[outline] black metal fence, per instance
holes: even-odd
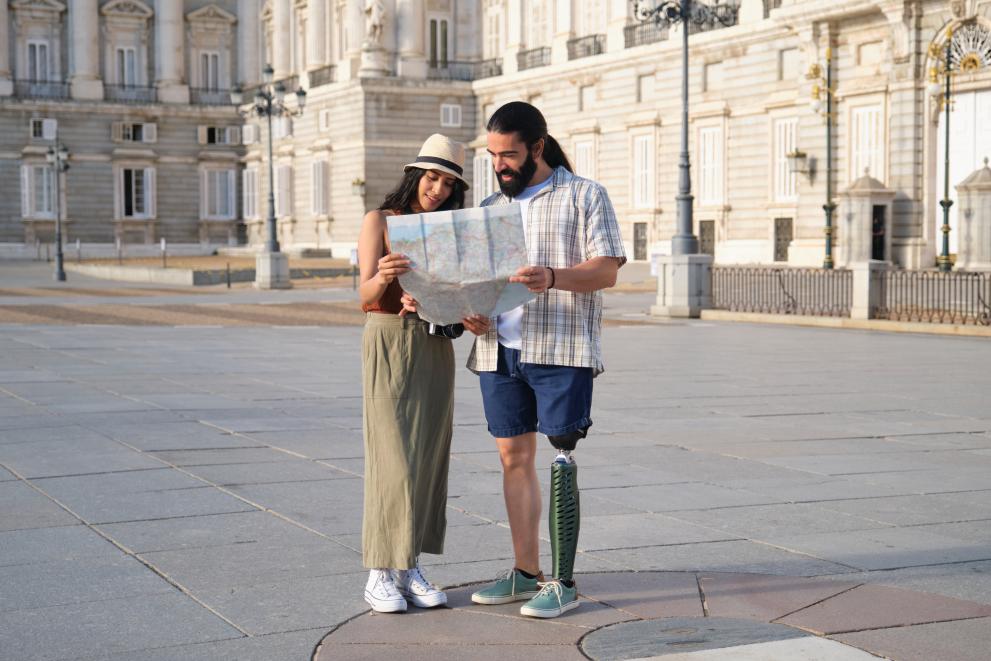
[[[195,105],[233,105],[230,94],[230,90],[221,89],[190,88],[190,102]]]
[[[572,39],[567,42],[568,59],[571,60],[602,54],[605,50],[606,35],[602,34],[592,34]]]
[[[479,61],[452,61],[432,63],[428,71],[428,78],[436,80],[452,80],[469,81],[502,75],[502,63],[497,58]]]
[[[712,303],[714,308],[740,312],[837,317],[850,317],[853,293],[853,272],[845,269],[828,270],[816,268],[792,268],[757,266],[713,266],[712,271]]]
[[[157,99],[157,92],[156,88],[149,86],[113,85],[104,85],[105,100],[115,102],[130,104],[156,103]]]
[[[24,80],[16,80],[14,84],[14,93],[19,98],[42,99],[68,99],[70,94],[69,84],[62,81],[46,81]]]
[[[665,40],[669,37],[669,28],[661,25],[656,22],[648,22],[631,24],[624,27],[624,34],[625,48],[629,48],[654,43]]]
[[[549,65],[551,58],[551,48],[547,47],[542,47],[521,51],[517,54],[517,66],[520,71],[543,66]]]
[[[969,272],[960,271],[948,272],[921,270],[890,270],[873,273],[871,286],[877,290],[876,305],[871,317],[897,321],[991,326],[991,273]]]

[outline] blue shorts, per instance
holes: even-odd
[[[509,438],[536,431],[549,436],[563,435],[592,425],[590,416],[593,382],[593,369],[587,368],[520,363],[520,350],[509,349],[499,344],[497,372],[479,372],[484,409],[490,435],[497,438]]]

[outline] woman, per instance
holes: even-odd
[[[450,338],[429,334],[429,325],[405,308],[398,277],[409,270],[410,262],[404,255],[390,253],[386,216],[462,208],[468,184],[463,178],[464,146],[436,133],[425,142],[416,161],[406,166],[403,178],[378,209],[365,215],[359,239],[360,299],[367,316],[363,339],[363,376],[365,467],[365,492],[363,530],[363,564],[371,570],[363,596],[377,612],[404,612],[408,602],[422,608],[446,604],[446,595],[424,578],[418,559],[420,553],[442,553],[446,526],[447,480],[453,417],[454,355]],[[489,321],[479,316],[464,320],[466,328],[477,334],[486,332]]]

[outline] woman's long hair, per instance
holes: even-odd
[[[416,167],[410,167],[405,172],[397,186],[386,196],[379,209],[393,211],[403,214],[413,213],[412,203],[417,199],[419,183],[427,170]],[[455,178],[451,194],[436,211],[454,210],[463,208],[466,188],[465,184],[459,179]]]
[[[539,109],[528,103],[517,101],[505,104],[495,111],[489,120],[486,127],[488,131],[502,134],[517,133],[530,150],[541,138],[546,143],[543,152],[543,159],[552,168],[563,167],[570,172],[574,171],[560,144],[548,133],[546,121]]]

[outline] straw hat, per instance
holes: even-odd
[[[461,143],[453,140],[441,134],[437,133],[430,136],[422,146],[415,161],[405,166],[404,171],[412,167],[443,172],[456,177],[464,183],[466,189],[470,186],[464,178],[465,146]]]

